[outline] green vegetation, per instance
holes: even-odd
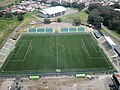
[[[72,24],[75,26],[81,25],[79,24],[81,23],[80,19],[74,19]]]
[[[51,6],[61,6],[74,8],[78,9],[80,11],[85,8],[85,3],[81,3],[73,2],[73,3],[62,1],[61,3],[55,2],[57,1],[52,1],[51,4]]]
[[[36,11],[35,9],[34,11],[26,13],[24,16],[24,20],[20,26],[20,28],[27,26],[29,26],[32,21],[36,21],[36,22],[41,20],[38,19],[40,18],[36,16],[38,13],[37,9]]]
[[[44,24],[50,24],[51,23],[50,19],[45,18],[44,20]]]
[[[81,11],[81,12],[74,13],[72,14],[66,15],[61,18],[63,22],[71,22],[72,24],[73,20],[74,19],[80,19],[82,23],[83,22],[87,23],[88,15],[89,14],[85,14],[87,13]]]
[[[0,18],[0,47],[1,45],[4,41],[9,35],[20,23],[20,22],[15,19],[11,20],[7,19],[8,20],[1,20]]]
[[[11,4],[15,4],[20,2],[22,0],[1,0],[0,2],[0,6],[5,7],[7,7],[11,5]]]
[[[57,21],[58,23],[62,21],[61,20],[60,18],[57,18]]]
[[[113,7],[109,6],[103,6],[99,4],[90,4],[88,9],[90,12],[88,18],[88,23],[89,23],[95,26],[95,27],[100,29],[101,28],[101,24],[102,22],[104,26],[106,26],[111,30],[116,30],[116,32],[120,34],[120,12],[119,11],[115,11]],[[117,6],[115,5],[115,7],[119,7]]]
[[[111,35],[103,29],[101,29],[102,32],[111,37],[119,43],[120,43],[120,39],[119,41],[118,39],[114,37],[115,35],[119,37],[120,37],[120,33],[119,35],[115,30],[111,30],[112,33],[113,31],[113,35]]]
[[[91,71],[106,71],[113,70],[113,68],[111,64],[106,56],[97,44],[96,40],[94,38],[91,34],[84,34],[86,33],[82,34],[38,34],[32,34],[22,35],[20,39],[16,45],[16,48],[12,51],[3,65],[1,69],[1,73],[26,73],[45,72],[72,72]]]

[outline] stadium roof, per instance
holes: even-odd
[[[105,38],[111,46],[116,46],[116,45],[112,40],[110,37],[106,36],[105,37]]]
[[[45,9],[41,10],[40,12],[44,13],[45,14],[49,14],[49,15],[53,14],[67,10],[66,9],[66,8],[62,6],[55,6],[57,7],[52,7]]]

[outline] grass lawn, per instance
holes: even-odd
[[[118,31],[115,30],[111,30],[116,36],[120,37],[120,34],[116,32]]]
[[[72,14],[66,15],[61,18],[63,22],[72,22],[74,18],[80,19],[82,23],[83,22],[87,23],[88,15],[89,14],[85,14],[87,13],[81,11],[81,12],[74,13]]]
[[[9,4],[15,3],[16,0],[0,0],[0,6],[5,7],[3,6],[11,5]],[[17,0],[17,2],[20,2],[20,0]]]
[[[29,34],[31,35],[27,34],[22,36],[21,37],[16,45],[16,48],[12,51],[3,65],[1,69],[1,72],[4,73],[21,73],[26,72],[24,73],[37,72],[56,72],[57,70],[63,72],[72,72],[89,71],[93,70],[94,71],[100,71],[113,70],[113,68],[111,64],[108,59],[104,53],[99,47],[97,44],[96,40],[94,38],[91,34]]]
[[[20,22],[15,19],[11,20],[5,19],[7,20],[1,20],[0,18],[0,46],[3,42],[8,36],[20,23]],[[11,26],[11,27],[10,28],[10,26]]]
[[[109,30],[114,34],[112,35],[107,32],[103,29],[101,29],[102,32],[111,37],[115,40],[120,43],[120,40],[119,40],[113,36],[114,35],[118,36],[119,37],[120,37],[120,33],[119,35],[115,30]]]
[[[24,15],[24,20],[22,24],[21,23],[20,28],[27,26],[29,26],[32,21],[40,21],[39,18],[40,17],[35,16],[39,13],[38,12],[37,10],[32,11],[34,12],[29,12]]]

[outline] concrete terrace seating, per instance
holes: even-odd
[[[105,49],[108,51],[112,49],[112,46],[108,44],[109,45],[105,46]]]
[[[9,49],[4,47],[2,47],[0,51],[0,53],[2,53],[6,55],[8,53]]]
[[[3,61],[5,60],[13,48],[13,47],[15,44],[16,42],[14,41],[16,40],[8,39],[6,43],[4,45],[0,50],[0,60]]]
[[[108,50],[108,55],[112,58],[119,56],[118,55],[114,50],[110,50],[109,52]]]
[[[104,46],[105,46],[109,44],[107,41],[106,41],[101,44]]]
[[[0,53],[0,60],[4,60],[5,56],[4,54]]]
[[[98,42],[102,43],[106,41],[104,37],[100,37],[98,40]]]
[[[12,45],[12,44],[7,43],[3,46],[6,48],[10,49]]]
[[[15,45],[15,41],[11,39],[10,39],[6,42],[11,44],[14,45]]]

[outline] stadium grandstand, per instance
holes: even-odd
[[[104,36],[106,40],[112,47],[116,46],[115,42],[109,37],[108,36]]]
[[[61,30],[61,32],[65,33],[66,32],[85,32],[85,31],[84,27],[62,27]]]
[[[25,29],[22,31],[29,33],[54,33],[55,31],[53,27],[35,27],[33,28]],[[68,33],[68,32],[72,33],[77,32],[86,32],[84,27],[62,27],[57,31],[63,33]]]
[[[39,16],[42,17],[47,18],[51,18],[59,16],[64,15],[66,11],[66,8],[62,6],[55,6],[57,7],[52,7],[45,9],[40,10],[39,12]]]
[[[118,56],[117,52],[114,50],[114,48],[116,45],[111,39],[110,37],[104,36],[105,37],[101,36],[103,37],[98,38],[98,40],[103,46],[107,52],[110,57],[113,58]]]
[[[14,40],[10,38],[11,39],[8,39],[6,43],[4,45],[0,50],[0,60],[1,62],[5,60],[11,51],[11,49],[12,51],[15,44],[15,40]]]
[[[114,58],[118,56],[118,55],[114,50],[113,48],[112,50],[108,51],[108,55],[112,58]]]
[[[105,42],[106,41],[104,37],[102,35],[99,39],[98,37],[98,42],[101,43]]]

